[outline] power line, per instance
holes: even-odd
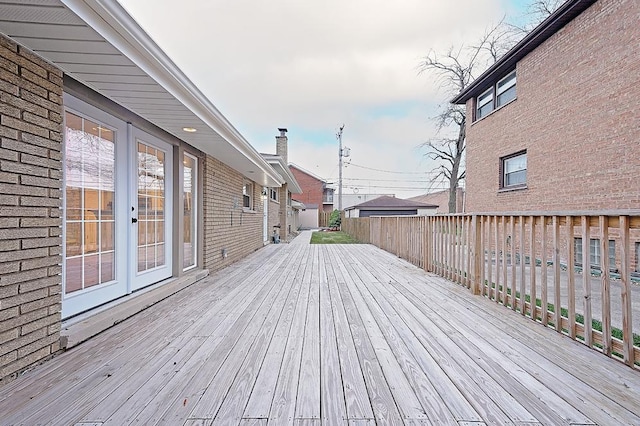
[[[364,166],[358,165],[353,163],[349,163],[348,165],[364,169],[376,171],[381,172],[399,174],[408,174],[429,175],[436,175],[440,173],[441,172],[436,171],[424,172],[411,172],[393,171],[380,169]]]
[[[385,179],[363,178],[343,178],[344,181],[357,181],[380,182],[395,182],[418,183],[422,183],[429,184],[435,181],[431,180],[415,180],[393,179]]]

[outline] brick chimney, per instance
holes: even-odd
[[[288,130],[285,128],[278,128],[280,135],[276,137],[276,155],[281,156],[284,160],[285,164],[288,165],[288,139],[286,135]]]

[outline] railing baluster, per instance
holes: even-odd
[[[541,317],[543,325],[548,325],[548,288],[547,265],[547,225],[545,216],[540,216],[541,226],[541,297]]]
[[[508,284],[508,278],[507,269],[508,265],[507,250],[507,226],[506,222],[507,220],[506,216],[502,216],[502,270],[503,282],[502,286],[503,302],[504,307],[509,305]]]
[[[633,347],[632,306],[631,295],[630,272],[631,263],[630,258],[631,247],[629,231],[629,220],[628,216],[620,216],[619,222],[621,242],[621,272],[620,270],[622,291],[621,296],[623,343],[623,352],[624,362],[632,367],[635,360]]]
[[[487,248],[486,246],[487,254],[487,273],[488,293],[488,297],[491,301],[493,298],[493,279],[492,275],[493,263],[492,247],[491,216],[486,216],[487,231],[486,236]]]
[[[601,234],[603,251],[603,256],[601,256],[602,280],[601,294],[602,304],[602,335],[603,353],[610,356],[612,351],[611,342],[611,317],[610,288],[610,274],[609,245],[609,218],[606,216],[599,216],[599,225]]]
[[[530,216],[530,252],[529,256],[530,260],[529,264],[530,274],[530,316],[532,320],[536,321],[537,317],[537,300],[536,277],[537,258],[536,257],[536,216]]]
[[[495,280],[496,278],[495,286],[495,290],[494,294],[496,303],[501,303],[500,298],[501,298],[500,293],[500,267],[501,255],[500,251],[499,230],[499,226],[498,217],[496,214],[494,217],[495,257]]]
[[[559,216],[553,216],[553,244],[554,246],[553,251],[554,281],[554,322],[556,331],[560,332],[562,330],[561,315],[561,297],[560,266],[560,231]]]
[[[511,307],[514,311],[517,309],[516,290],[517,292],[516,279],[517,276],[516,271],[516,256],[515,221],[515,217],[511,215],[509,224],[510,230],[510,256],[511,272],[510,276],[511,280],[510,282],[511,296]]]
[[[568,274],[568,331],[570,338],[576,338],[576,330],[575,323],[576,319],[575,312],[575,269],[574,265],[575,261],[574,238],[574,231],[573,216],[566,216],[566,242],[568,250],[567,268]]]
[[[521,314],[524,316],[526,315],[526,270],[525,268],[526,264],[525,241],[525,217],[520,215],[519,220],[519,230],[520,242],[519,246],[520,256],[520,295],[519,297]]]
[[[583,315],[584,319],[583,323],[584,327],[584,341],[587,346],[592,347],[592,322],[591,299],[591,276],[590,272],[591,268],[590,255],[590,225],[589,218],[584,215],[581,217],[582,235],[582,243],[583,255],[582,260],[583,266],[582,270],[583,276]]]

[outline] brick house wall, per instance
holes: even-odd
[[[270,239],[273,234],[274,226],[281,225],[280,212],[280,206],[281,201],[277,202],[273,201],[274,200],[269,200],[268,212],[268,223],[269,233]]]
[[[318,209],[322,211],[323,201],[323,182],[312,176],[294,167],[290,167],[291,171],[302,190],[302,194],[295,194],[294,199],[306,205],[312,205],[314,204],[318,205]]]
[[[263,209],[261,193],[262,187],[253,181],[253,196],[254,212],[243,211],[242,202],[243,185],[246,180],[241,174],[213,157],[207,155],[204,165],[203,183],[204,187],[203,203],[204,211],[204,245],[203,249],[204,261],[204,268],[215,271],[241,259],[247,255],[263,246]],[[226,257],[223,257],[223,248],[226,252]]]
[[[48,357],[60,349],[61,303],[61,222],[60,213],[61,201],[62,83],[62,72],[23,47],[0,35],[0,229],[0,380],[5,380],[21,370]]]
[[[638,174],[640,167],[640,86],[637,81],[640,70],[637,48],[640,30],[637,24],[640,13],[640,3],[635,0],[600,0],[552,36],[517,64],[517,99],[469,126],[467,130],[467,191],[466,208],[467,212],[640,209]],[[504,192],[499,191],[499,158],[522,150],[527,150],[527,189]],[[467,117],[473,117],[474,99],[467,102]]]

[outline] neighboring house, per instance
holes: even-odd
[[[378,198],[382,196],[395,197],[395,194],[366,194],[356,193],[352,194],[343,194],[342,201],[343,211],[351,207],[362,203],[368,201]],[[337,193],[335,197],[336,201],[339,196]]]
[[[304,204],[306,209],[300,215],[301,222],[301,226],[307,228],[317,228],[319,224],[319,212],[331,212],[334,207],[334,189],[328,186],[328,182],[297,165],[293,164],[289,164],[290,169],[302,189],[302,193],[295,196],[294,199]]]
[[[445,189],[437,192],[430,193],[408,198],[410,200],[420,202],[427,204],[437,205],[438,207],[436,213],[443,214],[449,213],[449,190]],[[464,212],[464,199],[465,193],[463,188],[457,188],[456,195],[456,209],[455,213],[460,213]]]
[[[103,305],[117,299],[124,317],[192,283],[263,246],[265,231],[263,189],[292,185],[261,156],[161,50],[117,2],[105,0],[22,2],[0,0],[0,272],[0,379],[6,378],[60,350],[66,343],[61,337],[62,320],[77,321],[82,312],[111,311]],[[104,327],[122,319],[113,317]]]
[[[265,243],[269,241],[273,236],[273,231],[277,231],[281,240],[286,240],[292,232],[297,232],[299,225],[299,205],[294,209],[292,205],[292,198],[294,193],[297,196],[303,192],[288,166],[288,140],[286,128],[279,128],[280,135],[276,137],[276,154],[261,154],[265,159],[285,180],[285,184],[278,187],[270,188],[264,188],[263,194],[268,201],[265,205],[263,215],[267,224],[266,228],[272,230],[270,234],[265,236]],[[294,222],[294,210],[298,216]]]
[[[382,196],[377,198],[345,209],[345,217],[349,218],[378,216],[422,216],[435,214],[436,210],[438,206],[387,196]]]
[[[638,52],[640,4],[637,0],[569,0],[457,96],[452,102],[467,105],[466,212],[535,211],[542,212],[640,209],[639,183],[640,161],[640,56]],[[632,231],[636,252],[632,259],[637,271],[640,243]],[[591,242],[592,259],[599,256],[599,239],[593,238]]]

